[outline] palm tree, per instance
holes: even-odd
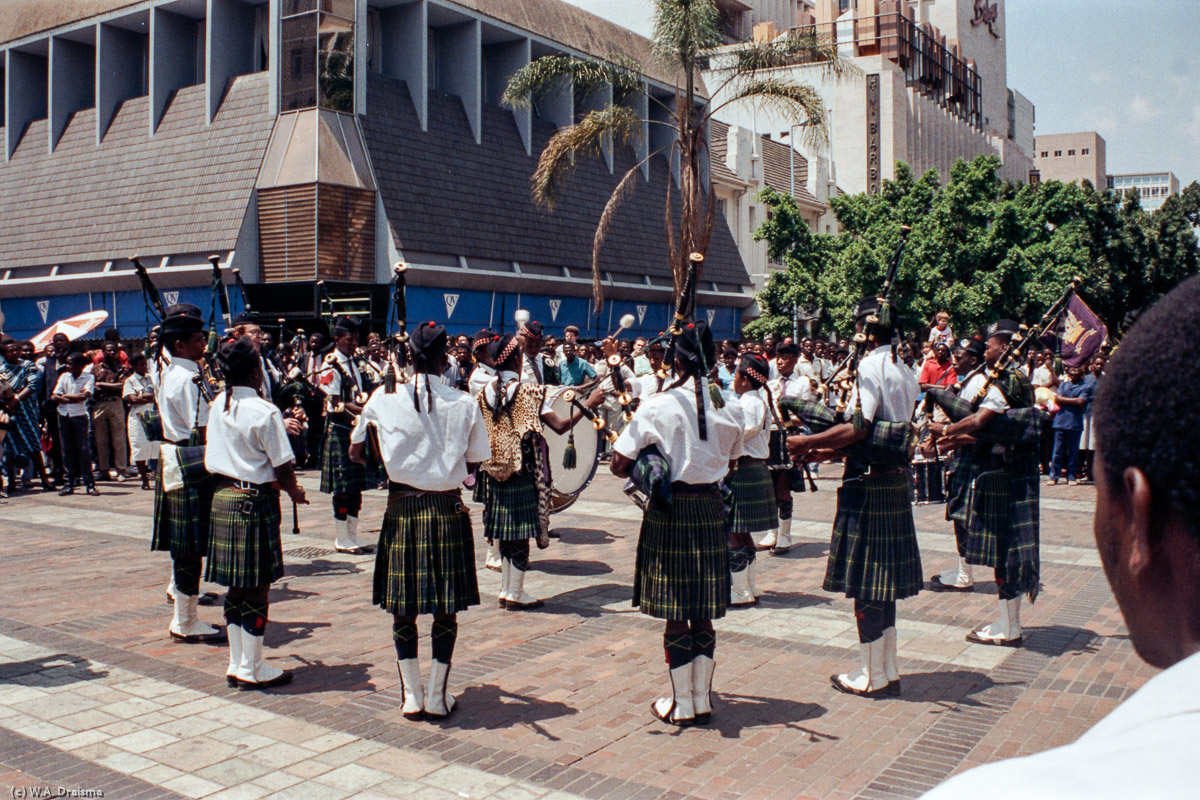
[[[600,258],[604,240],[619,206],[636,188],[636,174],[648,160],[665,153],[678,168],[681,212],[675,224],[668,181],[664,224],[676,295],[682,292],[690,252],[707,252],[716,210],[709,177],[703,168],[708,158],[707,122],[724,107],[740,101],[755,102],[795,121],[806,144],[820,148],[828,145],[828,127],[820,96],[813,88],[790,81],[779,69],[799,63],[819,63],[825,73],[840,77],[856,72],[853,66],[839,58],[835,44],[811,31],[795,30],[773,42],[752,42],[724,52],[719,12],[714,0],[655,0],[653,53],[676,77],[674,104],[649,96],[666,110],[669,121],[642,118],[627,102],[646,88],[637,63],[627,58],[579,59],[563,55],[546,56],[531,62],[511,76],[501,102],[521,110],[567,85],[584,98],[603,88],[611,87],[611,101],[555,133],[543,150],[530,184],[535,203],[553,210],[579,157],[596,157],[605,143],[632,144],[645,125],[668,125],[673,133],[670,143],[651,152],[621,177],[604,208],[595,231],[593,247],[593,291],[597,310],[603,305]],[[696,79],[703,64],[717,81],[709,97],[697,97]]]

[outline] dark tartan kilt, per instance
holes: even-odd
[[[1004,570],[1006,584],[1019,592],[1037,596],[1040,579],[1040,549],[1039,468],[1037,451],[1030,448],[1015,448],[1003,467],[980,472],[970,486],[967,499],[965,558],[967,563]]]
[[[327,422],[323,447],[320,492],[328,494],[344,493],[370,490],[376,488],[381,477],[379,471],[351,461],[348,454],[352,429],[332,422]]]
[[[435,494],[413,497],[402,497],[400,492],[394,490],[390,493],[376,553],[372,603],[392,613],[407,616],[426,614],[455,614],[480,603],[476,574],[470,515],[463,508],[460,496]]]
[[[752,533],[770,530],[778,527],[778,507],[772,475],[764,463],[740,465],[729,474],[728,485],[732,493],[732,509],[729,530],[734,533]]]
[[[868,601],[895,601],[916,595],[923,585],[920,557],[912,511],[910,475],[905,471],[846,478],[838,489],[837,508],[829,556],[823,587],[826,591],[843,593],[848,597]]]
[[[272,489],[262,489],[255,494],[242,490],[225,487],[218,489],[213,497],[210,528],[211,534],[204,580],[228,587],[253,587],[267,585],[283,576],[284,572],[280,532],[281,517],[279,491]]]
[[[966,500],[966,526],[965,559],[971,564],[994,568],[1001,562],[1001,554],[1006,548],[1009,535],[1009,527],[1011,495],[1009,473],[1003,469],[990,469],[976,474],[968,488]]]
[[[532,474],[524,472],[516,473],[506,480],[498,481],[480,471],[487,485],[484,489],[484,502],[483,517],[485,538],[499,541],[511,541],[536,538],[540,531],[538,519],[538,490]]]
[[[152,545],[152,550],[171,552],[172,556],[204,556],[208,554],[209,538],[209,518],[214,485],[210,479],[195,486],[186,486],[168,493],[163,491],[162,484],[163,459],[159,458],[156,465]]]
[[[723,617],[730,598],[730,575],[724,507],[720,496],[681,496],[675,495],[670,512],[657,511],[651,504],[645,512],[638,541],[632,605],[651,617],[669,620],[714,619]]]

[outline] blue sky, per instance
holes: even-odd
[[[1096,130],[1106,140],[1108,173],[1172,170],[1184,186],[1200,177],[1200,7],[1199,0],[1004,0],[1008,43],[1008,84],[1035,103],[1038,134]],[[649,0],[567,0],[645,35],[650,34],[652,5]]]

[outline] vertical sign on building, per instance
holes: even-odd
[[[881,178],[880,153],[880,90],[878,74],[868,74],[866,78],[866,121],[867,191],[868,195],[875,195],[879,193]]]

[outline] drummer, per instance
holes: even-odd
[[[485,538],[499,543],[502,579],[498,605],[508,610],[528,610],[541,607],[544,602],[525,592],[524,584],[529,558],[529,539],[536,539],[541,550],[549,546],[549,520],[550,466],[545,460],[545,442],[541,432],[543,424],[560,434],[567,432],[583,415],[578,411],[565,420],[549,408],[557,394],[548,396],[546,385],[522,382],[521,338],[505,333],[492,341],[487,349],[499,374],[480,391],[477,401],[483,414],[491,447],[491,457],[479,466],[478,479],[482,484],[483,517]],[[584,402],[589,409],[597,408],[605,397],[598,388]]]
[[[757,542],[756,549],[762,551],[770,551],[772,555],[783,555],[791,550],[791,527],[794,508],[793,492],[793,481],[804,479],[794,470],[773,467],[773,474],[779,523],[777,528],[768,531],[764,537]],[[777,401],[785,397],[795,397],[802,400],[812,399],[811,378],[806,375],[797,375],[795,371],[800,353],[799,347],[790,341],[776,347],[776,358],[771,362],[778,374],[771,380],[769,386],[770,393]],[[780,436],[776,435],[776,447],[781,440]]]
[[[742,412],[744,435],[743,454],[730,474],[727,483],[733,495],[728,540],[731,577],[731,607],[756,605],[759,594],[755,582],[755,544],[752,534],[775,529],[777,509],[775,489],[767,463],[769,457],[772,416],[767,404],[775,402],[768,386],[769,363],[764,356],[747,354],[738,365],[733,381]]]

